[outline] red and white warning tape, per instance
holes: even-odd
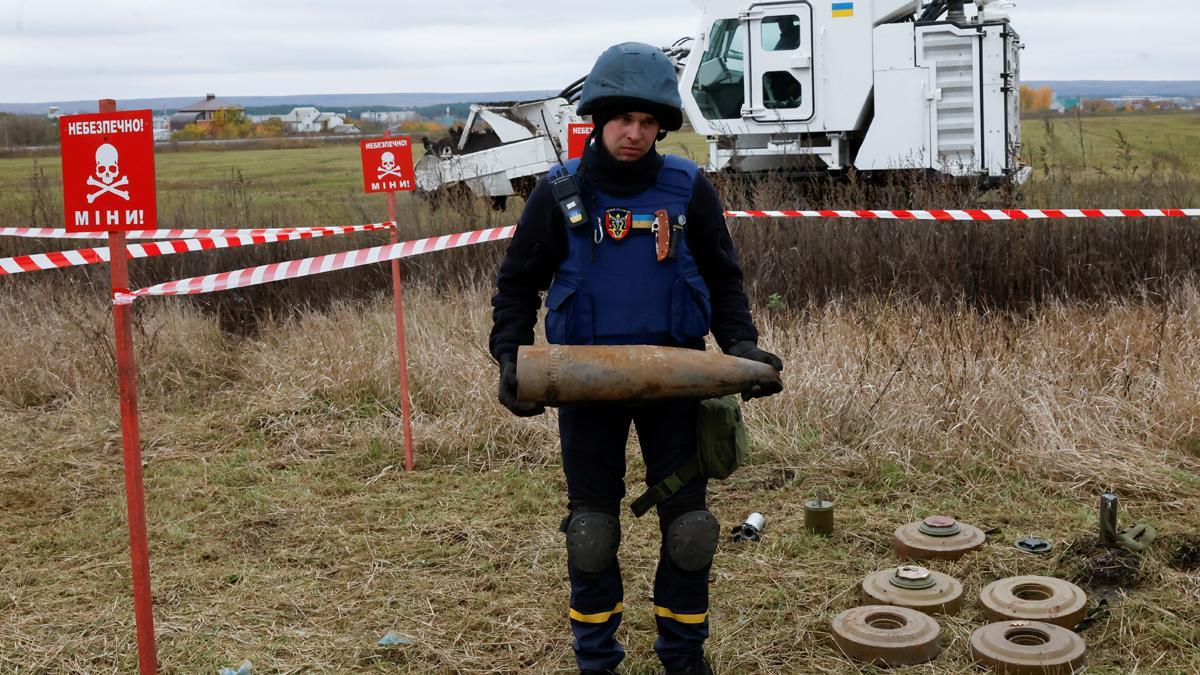
[[[1056,219],[1131,218],[1200,217],[1200,209],[1063,209],[1059,210],[1013,209],[963,210],[827,210],[807,211],[728,211],[724,214],[729,218],[833,218],[941,221],[1000,221]]]
[[[140,258],[285,241],[307,239],[388,228],[391,223],[374,224],[286,231],[278,231],[246,235],[207,237],[127,245],[127,250],[130,258]],[[109,247],[100,247],[0,258],[0,276],[32,271],[56,269],[107,262],[110,258]]]
[[[321,256],[168,282],[129,292],[114,291],[114,304],[132,304],[138,297],[185,295],[199,294],[245,287],[341,270],[438,251],[464,247],[511,238],[516,230],[515,225],[450,235],[446,235],[359,250]]]
[[[173,229],[132,231],[125,234],[129,240],[185,239],[219,237],[258,236],[277,234],[283,232],[304,232],[323,231],[339,228],[335,227],[285,227],[281,228],[235,229]],[[68,232],[64,229],[38,228],[0,228],[0,236],[7,236],[29,238],[76,239],[87,240],[107,240],[108,233],[82,233]]]
[[[1066,219],[1189,217],[1200,217],[1200,209],[968,209],[964,210],[840,210],[728,211],[724,214],[730,218],[823,218],[946,221],[992,221]],[[139,231],[126,233],[128,239],[174,239],[229,236],[256,236],[281,232],[312,231],[329,228],[265,228],[261,229],[192,229]],[[62,229],[36,228],[0,228],[0,236],[71,239],[107,239],[106,233],[69,233]]]

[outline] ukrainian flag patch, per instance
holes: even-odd
[[[832,4],[832,14],[833,18],[854,17],[854,2],[836,2]]]

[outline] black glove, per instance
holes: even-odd
[[[498,399],[510,412],[519,417],[531,417],[545,413],[545,407],[539,404],[517,400],[517,376],[515,356],[506,353],[499,360],[500,365],[499,388]]]
[[[779,357],[758,347],[756,343],[748,340],[734,344],[728,351],[729,355],[762,363],[772,366],[777,371],[782,373],[783,365]],[[753,383],[749,390],[742,393],[743,400],[748,401],[754,398],[770,396],[782,392],[782,382],[778,380],[767,380]]]

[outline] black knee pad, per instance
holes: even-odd
[[[685,571],[690,572],[700,571],[711,564],[719,541],[720,526],[714,514],[706,510],[690,511],[673,520],[667,529],[665,545],[667,553],[674,564]]]
[[[575,513],[570,519],[565,530],[568,555],[568,564],[575,569],[588,574],[596,574],[606,569],[616,558],[621,536],[619,519],[607,513],[593,512]]]

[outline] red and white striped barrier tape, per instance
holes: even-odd
[[[388,229],[390,222],[364,225],[270,232],[250,235],[207,237],[179,240],[172,240],[128,245],[127,250],[130,258],[144,258],[190,252],[322,237],[365,231]],[[47,270],[102,263],[110,260],[109,247],[100,247],[0,258],[0,276],[42,270]]]
[[[1063,209],[1059,210],[1045,209],[968,209],[964,210],[814,210],[778,211],[728,211],[724,214],[729,218],[830,218],[940,221],[996,221],[1062,219],[1135,218],[1188,217],[1200,217],[1200,209]]]
[[[125,233],[128,240],[190,239],[197,238],[260,236],[278,234],[284,232],[304,232],[323,231],[336,228],[335,227],[299,227],[239,229],[171,229],[133,231]],[[109,237],[106,232],[92,233],[80,233],[68,232],[64,229],[38,228],[0,228],[0,236],[7,236],[27,238],[75,239],[88,240],[105,240]]]
[[[728,218],[823,218],[946,221],[991,221],[1067,219],[1192,217],[1200,217],[1200,209],[968,209],[964,210],[839,210],[725,211]],[[127,233],[127,239],[175,239],[232,236],[257,236],[281,232],[312,231],[328,228],[264,228],[260,229],[192,229],[139,231]],[[38,228],[0,228],[0,236],[71,239],[107,239],[106,233],[69,233],[62,229]]]
[[[167,296],[199,294],[245,287],[336,271],[438,251],[464,247],[511,238],[516,230],[515,225],[456,234],[434,237],[359,250],[326,255],[168,282],[129,292],[114,291],[113,304],[131,304],[138,298],[148,296]]]

